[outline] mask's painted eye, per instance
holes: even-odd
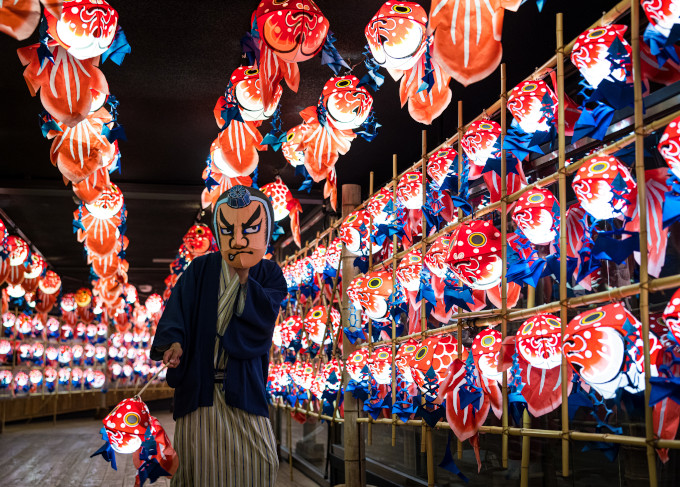
[[[223,235],[232,235],[234,230],[226,228],[222,227],[224,228],[220,228],[220,233]]]
[[[249,227],[244,230],[244,233],[247,234],[254,234],[259,232],[260,230],[260,224],[258,224]]]

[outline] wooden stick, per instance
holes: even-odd
[[[372,240],[370,237],[370,233],[373,228],[373,219],[371,215],[369,215],[369,230],[367,234],[369,254],[368,258],[369,260],[369,272],[373,272],[373,251]],[[368,323],[368,334],[367,341],[368,345],[369,357],[373,354],[373,332],[372,319],[369,318]],[[372,444],[372,417],[368,414],[369,421],[367,435],[367,443],[370,447]],[[370,170],[369,177],[369,199],[373,196],[374,186],[374,172]]]
[[[396,372],[395,361],[397,352],[396,329],[396,319],[392,316],[391,337],[392,358],[391,371],[391,390],[392,406],[396,401],[396,391],[397,387],[396,380]],[[396,176],[398,171],[397,166],[397,154],[393,154],[392,166],[393,172],[392,190],[393,204],[396,204],[397,194],[397,183]],[[396,446],[396,429],[397,415],[392,413],[391,442],[392,447]],[[396,273],[397,263],[395,259],[392,265],[393,293],[396,291]],[[396,234],[392,236],[392,252],[394,256],[397,253],[398,247],[398,240]]]
[[[520,479],[521,483],[521,487],[528,487],[529,483],[530,453],[530,437],[524,435],[522,438],[521,465],[521,475]],[[536,289],[531,286],[527,286],[527,308],[531,308],[535,306],[535,299]],[[523,428],[528,430],[531,426],[531,420],[527,408],[523,412]]]
[[[650,487],[657,487],[656,454],[653,447],[649,443],[654,440],[653,410],[649,405],[651,389],[650,381],[651,371],[649,335],[649,294],[648,255],[646,189],[646,183],[644,161],[643,108],[640,52],[640,0],[630,0],[631,18],[631,36],[634,91],[635,147],[635,165],[638,195],[638,202],[640,254],[640,302],[639,307],[644,358],[645,374],[645,421],[647,445],[647,457]]]
[[[565,138],[565,107],[564,78],[563,14],[558,12],[556,20],[557,68],[558,124],[558,195],[560,210],[560,234],[559,238],[560,258],[560,277],[559,288],[561,335],[562,344],[568,321],[567,292],[567,242],[566,219],[567,194],[566,185],[565,162],[566,157],[565,152],[566,145]],[[561,416],[562,432],[567,433],[569,429],[568,398],[569,368],[564,354],[562,354],[561,373],[561,393],[562,397]],[[562,477],[569,477],[569,440],[562,438]]]
[[[457,144],[458,162],[457,172],[458,174],[457,182],[458,196],[461,197],[460,193],[462,184],[463,162],[463,155],[462,140],[464,133],[463,108],[463,100],[458,100],[458,126],[457,130],[458,136]],[[458,358],[462,357],[462,324],[461,320],[457,319]],[[459,460],[462,459],[463,451],[463,443],[459,440],[457,440],[457,455]],[[459,207],[457,214],[458,214],[458,221],[463,217],[463,212]]]
[[[500,114],[501,126],[501,194],[500,199],[501,209],[501,259],[503,264],[502,268],[501,289],[501,329],[502,339],[505,339],[507,335],[507,267],[507,180],[507,164],[506,151],[502,148],[504,143],[504,139],[507,133],[506,120],[507,111],[506,72],[506,66],[503,62],[500,67],[501,73],[501,110]],[[503,428],[507,429],[509,425],[508,419],[508,383],[507,372],[503,372],[502,391],[503,400],[502,421]],[[508,435],[504,433],[502,439],[502,467],[508,469]]]
[[[426,206],[426,167],[427,147],[427,135],[426,130],[421,130],[421,151],[422,157],[421,172],[422,182],[421,180],[422,202],[422,207]],[[421,301],[420,314],[421,335],[420,333],[421,342],[426,339],[424,333],[427,329],[427,319],[425,302]],[[421,244],[421,254],[423,261],[426,253],[427,245],[425,238],[427,235],[427,224],[424,211],[421,218],[422,239]],[[427,450],[427,426],[424,422],[421,431],[421,453],[431,454]],[[421,403],[423,406],[426,402],[424,396],[421,396]],[[428,485],[430,485],[430,477],[428,471]],[[397,264],[396,258],[393,263]]]

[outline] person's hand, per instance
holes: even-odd
[[[249,273],[249,268],[234,268],[234,269],[237,274],[238,275],[240,284],[242,285],[246,283],[248,279]]]
[[[175,368],[179,365],[181,356],[183,352],[181,346],[178,342],[174,342],[168,350],[166,350],[163,356],[163,363],[167,365],[169,369],[170,368]]]

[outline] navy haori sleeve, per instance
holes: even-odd
[[[238,316],[234,315],[222,339],[222,344],[229,356],[244,360],[261,356],[267,354],[271,345],[273,332],[281,304],[287,293],[287,287],[285,279],[279,266],[273,262],[264,259],[261,263],[251,269],[246,287],[245,302],[242,313]]]

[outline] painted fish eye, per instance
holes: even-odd
[[[376,289],[380,287],[383,283],[383,279],[378,277],[373,277],[375,278],[372,278],[368,281],[367,286],[370,289]]]
[[[403,5],[395,5],[392,7],[392,11],[393,11],[400,14],[407,14],[412,12],[412,10],[410,7]]]
[[[551,318],[547,318],[546,321],[551,327],[557,328],[561,328],[561,323],[555,319]]]
[[[310,374],[312,372],[312,368],[308,366],[304,369],[304,373],[306,374]]]
[[[341,88],[345,88],[351,85],[352,84],[351,80],[347,79],[343,79],[341,80],[336,82],[335,85],[336,87]]]
[[[419,175],[415,174],[408,174],[407,176],[407,180],[410,181],[414,181],[418,179],[419,179]]]
[[[358,219],[358,215],[354,214],[354,215],[349,216],[346,221],[346,223],[351,223]]]
[[[449,153],[445,151],[441,151],[437,153],[435,157],[437,158],[446,157],[448,154]]]
[[[481,341],[482,346],[487,347],[491,347],[495,342],[495,337],[492,335],[488,335],[484,337],[483,337]]]
[[[471,246],[476,247],[481,247],[487,243],[487,239],[485,235],[482,233],[477,232],[472,234],[468,237],[468,242]]]
[[[357,354],[352,358],[353,362],[360,362],[364,360],[364,358],[363,354]]]
[[[606,29],[601,28],[593,31],[587,34],[587,38],[592,39],[598,38],[602,36],[607,32]]]
[[[407,353],[411,353],[415,351],[416,347],[415,345],[407,345],[405,349],[406,354]]]
[[[590,313],[582,318],[581,317],[580,323],[583,325],[590,324],[594,323],[598,321],[603,317],[605,313],[600,311],[595,311],[597,312]]]
[[[528,202],[533,203],[539,203],[545,200],[545,196],[541,193],[536,193],[531,195],[527,198]]]
[[[295,135],[292,131],[288,133],[286,141],[289,142],[293,139]]]
[[[256,68],[249,68],[244,71],[244,75],[249,76],[255,75],[258,74],[258,69]]]
[[[388,358],[389,356],[389,354],[387,352],[383,351],[379,353],[378,356],[379,359],[384,360]]]
[[[536,90],[537,88],[537,84],[534,83],[530,83],[522,87],[521,91],[524,92],[531,92]]]
[[[598,174],[604,172],[608,169],[609,169],[609,164],[606,162],[597,162],[589,167],[589,172],[596,174]]]
[[[196,233],[199,235],[201,235],[205,232],[204,231],[203,229],[199,227],[199,228],[196,229]]]
[[[320,318],[323,314],[323,311],[321,310],[317,310],[313,312],[312,317],[316,319]]]
[[[489,123],[483,123],[479,125],[479,128],[483,130],[493,130],[494,126]]]
[[[139,415],[135,413],[127,413],[124,417],[124,421],[127,426],[134,427],[138,425],[139,425],[140,419]]]
[[[531,332],[534,326],[534,323],[532,322],[528,322],[530,323],[526,323],[522,328],[522,332],[521,330],[522,335],[529,335]]]
[[[420,256],[416,255],[410,255],[409,257],[409,261],[412,262],[420,262],[421,260]]]
[[[415,356],[415,360],[421,361],[419,360],[421,360],[426,356],[428,351],[428,347],[427,346],[423,346],[416,352]]]

